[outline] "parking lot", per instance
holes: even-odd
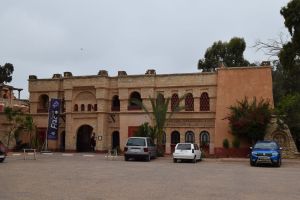
[[[56,153],[52,155],[37,155],[37,160],[30,158],[24,161],[22,155],[9,156],[4,163],[0,163],[0,199],[6,200],[57,200],[62,199],[79,200],[134,199],[229,199],[286,199],[299,199],[300,193],[300,160],[283,160],[282,168],[275,168],[266,166],[260,167],[250,167],[247,159],[205,159],[195,164],[191,163],[173,163],[171,157],[158,158],[149,162],[139,161],[133,161],[125,162],[122,157],[112,160],[107,160],[103,154],[68,154]]]

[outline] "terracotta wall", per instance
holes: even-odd
[[[251,67],[247,68],[226,68],[218,69],[217,74],[217,93],[216,110],[215,133],[215,148],[221,148],[223,147],[222,143],[225,138],[229,139],[230,145],[233,137],[228,124],[228,120],[223,119],[228,115],[230,106],[235,104],[238,100],[242,100],[245,96],[251,99],[255,96],[258,100],[261,98],[265,99],[269,99],[272,106],[273,106],[272,83],[272,72],[270,67]]]

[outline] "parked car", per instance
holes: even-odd
[[[278,144],[277,142],[273,141],[259,141],[254,145],[253,149],[252,147],[250,147],[251,151],[250,158],[250,165],[253,166],[254,166],[261,163],[268,163],[278,167],[282,166],[281,165],[282,159],[282,155],[281,151],[282,149]]]
[[[4,144],[0,141],[0,163],[4,161],[7,155],[7,149]]]
[[[175,163],[179,160],[192,160],[195,164],[197,160],[201,161],[202,159],[202,154],[197,144],[189,143],[179,143],[175,146],[175,150],[173,154],[173,162]]]
[[[125,146],[124,151],[124,157],[125,161],[127,161],[131,158],[142,158],[148,161],[149,161],[157,156],[157,150],[156,146],[153,141],[150,137],[129,137]]]

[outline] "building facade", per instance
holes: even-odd
[[[39,79],[34,75],[29,76],[30,111],[38,128],[38,132],[42,137],[46,135],[48,120],[48,109],[50,98],[56,98],[61,99],[63,103],[57,140],[48,140],[49,149],[56,150],[77,151],[81,152],[90,150],[90,134],[95,133],[97,141],[96,146],[96,151],[105,151],[118,147],[123,148],[128,137],[133,135],[139,126],[145,122],[152,122],[141,108],[133,103],[130,99],[139,99],[145,104],[147,108],[151,108],[149,97],[156,97],[158,94],[170,99],[169,112],[176,107],[180,97],[185,96],[181,104],[185,109],[175,114],[167,123],[164,130],[164,137],[163,141],[167,153],[171,153],[177,142],[196,142],[209,154],[218,154],[222,152],[224,139],[231,141],[233,137],[229,130],[228,121],[223,119],[228,115],[228,107],[245,97],[252,97],[268,99],[273,104],[271,68],[266,66],[261,67],[233,68],[221,68],[214,72],[203,73],[171,74],[157,75],[154,70],[149,70],[143,75],[128,75],[123,71],[119,71],[117,76],[111,78],[105,70],[100,70],[98,75],[88,76],[73,76],[71,72],[66,72],[62,75],[55,73],[51,79]]]
[[[7,120],[7,116],[5,114],[5,107],[9,107],[15,110],[17,110],[21,111],[26,114],[29,113],[29,101],[20,99],[20,93],[23,89],[12,87],[14,86],[7,85],[2,83],[1,85],[0,83],[0,139],[5,145],[8,144],[8,137],[10,130],[11,132],[12,123]],[[11,139],[12,141],[10,142],[9,149],[11,149],[15,148],[16,144],[15,138],[12,135]],[[28,141],[28,138],[20,134],[20,140],[24,141]],[[18,97],[16,97],[15,98],[14,91],[18,91]]]

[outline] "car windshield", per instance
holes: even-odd
[[[254,149],[275,149],[277,148],[277,144],[273,142],[263,142],[255,144]]]
[[[145,146],[145,139],[141,138],[130,138],[129,140],[128,138],[127,146]]]
[[[191,144],[178,144],[177,147],[177,149],[182,150],[191,150]]]

